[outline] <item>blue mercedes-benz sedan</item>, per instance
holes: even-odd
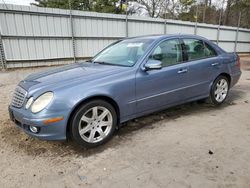
[[[105,48],[92,59],[86,62],[69,65],[30,75],[18,84],[15,90],[13,98],[9,108],[10,117],[15,123],[19,127],[28,134],[46,140],[63,140],[67,138],[71,138],[82,146],[91,147],[103,144],[111,138],[117,126],[128,120],[176,105],[202,99],[206,99],[216,106],[224,102],[228,95],[229,90],[239,79],[241,74],[239,57],[234,53],[227,53],[212,42],[204,38],[192,35],[152,35],[147,36],[128,38],[118,41]]]

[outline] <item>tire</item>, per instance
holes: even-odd
[[[84,104],[77,109],[73,116],[72,120],[70,124],[70,130],[71,138],[77,143],[82,146],[87,148],[94,147],[101,145],[105,143],[112,138],[114,132],[117,125],[117,115],[115,110],[113,106],[107,102],[103,100],[94,100]]]
[[[219,105],[223,103],[226,99],[228,95],[229,89],[229,83],[230,85],[228,78],[224,76],[220,75],[215,80],[211,88],[210,93],[209,102],[213,104],[214,105]]]

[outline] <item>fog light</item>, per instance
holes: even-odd
[[[39,128],[34,126],[30,126],[29,128],[32,133],[38,133],[39,129]]]

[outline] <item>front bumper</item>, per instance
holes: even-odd
[[[26,110],[22,108],[17,108],[10,106],[9,107],[9,111],[10,119],[20,128],[26,133],[31,136],[36,137],[43,140],[65,140],[66,138],[67,119],[68,113],[67,111],[53,112],[47,112],[45,116],[43,115],[41,116],[32,114],[29,110]],[[47,125],[43,123],[43,121],[52,118],[58,117],[62,117],[63,115],[64,119],[60,121],[48,124]],[[35,126],[39,128],[39,132],[37,133],[32,133],[29,128],[31,126]]]

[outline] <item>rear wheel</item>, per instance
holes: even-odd
[[[217,77],[213,84],[211,88],[210,95],[210,97],[209,98],[211,103],[215,105],[219,105],[223,103],[226,99],[228,95],[229,89],[229,82],[227,77],[220,75],[222,76]]]
[[[94,147],[102,144],[108,141],[112,136],[115,130],[117,122],[117,117],[116,112],[112,105],[105,101],[101,100],[93,100],[83,105],[77,110],[73,116],[70,129],[71,134],[74,141],[81,145],[85,147]]]

